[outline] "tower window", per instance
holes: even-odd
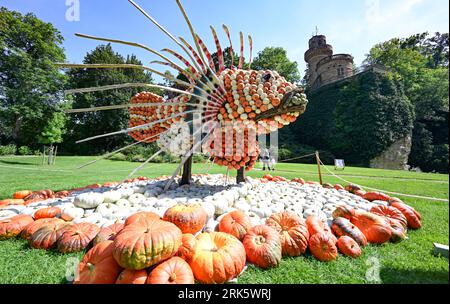
[[[340,76],[344,76],[344,68],[340,67],[337,69],[337,75]]]

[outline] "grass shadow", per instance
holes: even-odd
[[[17,161],[1,160],[0,158],[0,163],[2,163],[10,165],[18,165],[31,166],[35,166],[40,164],[37,163],[21,162]]]
[[[380,272],[380,277],[384,285],[385,284],[449,284],[449,272],[444,270],[439,271],[411,270],[400,269],[390,268],[382,268]]]

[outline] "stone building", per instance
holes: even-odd
[[[324,85],[349,77],[353,76],[353,56],[346,54],[333,54],[333,47],[327,43],[325,35],[315,35],[309,41],[309,48],[305,54],[305,60],[308,64],[308,68],[309,72],[308,77],[308,83],[312,89],[316,89]]]

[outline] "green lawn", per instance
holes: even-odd
[[[449,234],[449,212],[448,203],[409,198],[404,198],[405,202],[417,208],[423,214],[423,229],[409,232],[409,239],[399,244],[388,244],[381,246],[369,246],[364,248],[362,257],[355,260],[340,256],[336,262],[322,263],[307,255],[299,258],[285,258],[278,268],[266,271],[250,266],[243,276],[238,279],[240,283],[372,283],[365,278],[367,273],[376,273],[375,269],[379,266],[379,276],[382,283],[449,283],[449,263],[447,258],[432,256],[433,242],[448,244]],[[58,157],[56,165],[51,167],[40,165],[41,159],[33,157],[2,157],[0,161],[0,199],[10,197],[14,191],[25,189],[37,190],[44,188],[59,190],[84,186],[89,184],[123,180],[139,164],[103,160],[89,167],[79,170],[75,169],[80,165],[92,160],[92,157]],[[83,254],[62,255],[55,252],[30,249],[26,243],[21,240],[0,241],[0,283],[65,283],[66,263],[68,258],[81,258]],[[443,175],[348,167],[343,171],[335,172],[347,180],[365,186],[401,193],[449,199],[449,175]],[[300,177],[317,182],[317,165],[279,164],[277,174],[289,178]],[[152,177],[171,174],[177,164],[150,164],[137,174]],[[208,171],[208,164],[194,164],[194,173],[225,173],[225,169],[214,166]],[[341,181],[329,175],[324,175],[324,182],[335,183]],[[250,175],[259,178],[266,173],[255,169]]]

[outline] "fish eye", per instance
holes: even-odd
[[[269,81],[271,78],[272,76],[269,72],[267,75],[266,73],[263,77],[263,78],[265,81]]]

